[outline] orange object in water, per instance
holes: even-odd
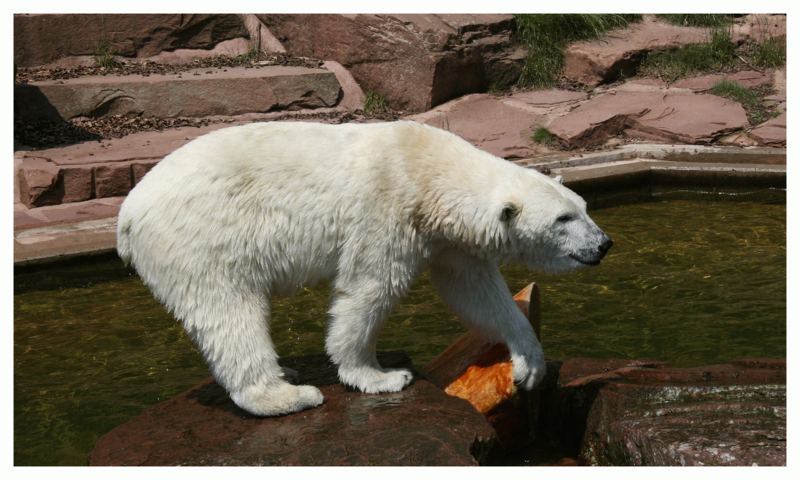
[[[513,396],[516,390],[513,380],[512,365],[506,345],[487,342],[471,332],[461,336],[449,347],[432,361],[425,369],[428,378],[448,394],[467,400],[480,412],[485,415],[490,414]],[[540,326],[539,289],[535,283],[531,283],[515,295],[514,299],[521,310],[525,313],[532,325],[536,334],[541,339]]]

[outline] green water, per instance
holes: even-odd
[[[716,197],[712,200],[658,200],[594,210],[592,216],[616,242],[613,250],[600,266],[561,276],[545,276],[510,267],[503,269],[512,292],[535,280],[542,288],[542,338],[547,357],[561,359],[573,356],[659,359],[685,366],[718,362],[744,357],[784,357],[786,346],[786,208],[780,193],[777,201],[728,201],[737,197]],[[99,436],[150,406],[187,389],[208,375],[206,366],[178,324],[157,304],[136,276],[111,257],[79,263],[20,270],[15,273],[14,444],[15,465],[86,465],[86,456]],[[455,318],[438,299],[424,277],[403,303],[395,310],[379,341],[379,349],[407,351],[417,366],[423,366],[463,331]],[[274,340],[281,356],[322,353],[328,291],[321,287],[274,303]]]

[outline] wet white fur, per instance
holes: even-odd
[[[270,298],[322,280],[332,279],[333,293],[326,347],[342,382],[369,393],[400,391],[413,378],[407,369],[381,369],[375,357],[376,337],[388,313],[422,270],[429,267],[433,284],[466,325],[508,345],[513,359],[515,381],[530,389],[545,375],[542,349],[529,324],[514,303],[497,266],[503,261],[522,262],[534,268],[559,271],[581,266],[567,255],[597,246],[599,229],[587,218],[583,199],[551,179],[481,151],[451,133],[411,122],[330,125],[286,122],[253,124],[219,130],[192,141],[165,158],[134,188],[120,209],[117,252],[132,264],[153,293],[183,324],[209,363],[213,374],[240,407],[256,415],[279,415],[315,406],[324,400],[318,388],[286,383],[269,335]],[[565,227],[554,220],[565,212],[578,218]],[[505,222],[501,218],[504,207],[517,214]]]

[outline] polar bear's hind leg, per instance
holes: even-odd
[[[214,377],[229,393],[232,400],[241,408],[255,416],[272,416],[286,414],[318,406],[325,400],[318,388],[308,385],[292,385],[286,381],[292,371],[280,367],[268,330],[269,305],[265,299],[256,294],[217,291],[199,293],[193,297],[199,299],[193,311],[183,319],[185,326],[211,367]]]

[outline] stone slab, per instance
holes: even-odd
[[[761,145],[782,146],[786,146],[786,127],[787,115],[785,111],[778,116],[759,125],[749,132],[750,136],[756,139]]]
[[[707,144],[726,133],[746,127],[748,123],[745,111],[740,104],[734,101],[707,94],[695,94],[685,89],[667,89],[649,90],[642,91],[610,91],[592,98],[567,114],[552,121],[547,128],[558,137],[564,146],[571,148],[598,145],[628,129],[633,128],[665,141],[695,144]]]
[[[204,117],[218,115],[236,115],[245,113],[332,107],[338,103],[341,89],[335,75],[327,70],[285,66],[267,66],[256,68],[198,69],[174,74],[154,75],[93,76],[62,80],[50,80],[15,86],[15,104],[22,106],[20,113],[24,119],[66,120],[78,117],[97,117],[132,114],[161,118],[190,117]]]
[[[535,143],[531,137],[536,128],[546,125],[552,118],[563,114],[586,98],[586,93],[552,89],[513,93],[506,96],[497,96],[489,94],[474,94],[465,96],[438,106],[424,113],[413,115],[406,118],[453,132],[479,148],[498,156],[510,159],[529,157],[552,151],[546,146]]]

